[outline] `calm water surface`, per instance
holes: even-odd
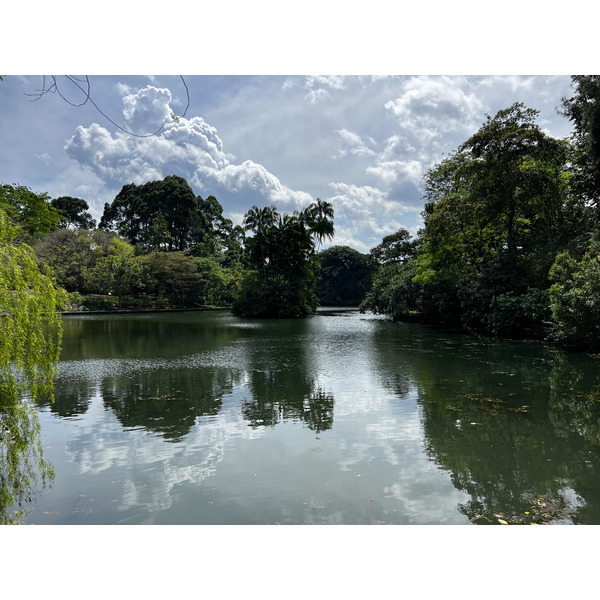
[[[582,354],[568,354],[543,345],[490,340],[439,332],[420,325],[396,323],[349,309],[323,309],[315,316],[300,320],[260,321],[235,318],[227,311],[136,315],[66,316],[55,404],[39,405],[44,453],[57,470],[54,484],[38,495],[25,523],[38,524],[455,524],[511,522],[600,523],[600,359]]]

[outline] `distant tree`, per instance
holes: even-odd
[[[364,299],[371,286],[371,270],[369,257],[348,246],[334,246],[319,252],[320,268],[320,277],[316,291],[320,305],[339,306],[358,306]]]
[[[204,278],[198,270],[196,262],[192,257],[187,256],[182,252],[161,252],[139,256],[138,261],[142,264],[149,275],[145,288],[147,292],[167,301],[169,306],[174,308],[202,306],[205,291]]]
[[[319,265],[316,247],[320,240],[333,236],[332,208],[328,203],[313,203],[307,209],[292,215],[278,213],[275,206],[260,208],[253,206],[244,217],[244,229],[252,231],[254,235],[246,239],[249,264],[253,270],[244,277],[239,295],[233,303],[233,312],[238,315],[260,317],[280,317],[303,316],[315,311],[317,303],[315,288]]]
[[[414,239],[406,228],[401,228],[395,233],[384,237],[381,244],[372,249],[369,254],[371,267],[373,271],[371,287],[360,305],[361,312],[371,311],[376,314],[385,314],[396,320],[410,320],[423,313],[422,285],[413,281],[417,274],[417,255],[420,243],[420,238]]]
[[[153,251],[190,251],[195,255],[208,256],[220,251],[232,228],[232,222],[222,217],[222,207],[214,196],[210,196],[205,200],[195,196],[193,191],[185,179],[178,176],[170,175],[161,180],[151,181],[139,186],[132,183],[124,186],[111,204],[106,203],[99,227],[108,230],[115,230],[142,253]]]
[[[51,201],[51,205],[65,218],[59,226],[65,228],[71,227],[87,229],[95,229],[96,223],[89,212],[89,204],[83,199],[66,196],[62,196]]]
[[[317,198],[317,200],[313,203],[304,211],[302,216],[305,220],[315,240],[315,246],[317,250],[325,239],[332,239],[335,231],[333,219],[334,217],[334,210],[332,204]]]
[[[72,229],[64,229],[60,228],[51,232],[34,246],[35,253],[42,262],[49,266],[58,284],[69,292],[86,293],[86,273],[93,269],[99,259],[108,255],[110,250],[110,246],[117,234],[100,230]]]
[[[117,296],[120,307],[124,297],[138,292],[143,289],[146,278],[144,266],[136,259],[133,246],[115,236],[110,244],[107,255],[102,257],[97,260],[94,267],[85,273],[85,285],[87,289],[94,293]]]
[[[404,228],[400,228],[397,232],[384,237],[381,243],[370,251],[370,257],[377,265],[381,265],[395,263],[401,263],[414,255],[416,251],[417,241],[413,238],[408,230]]]

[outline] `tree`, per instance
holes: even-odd
[[[423,244],[418,260],[419,266],[415,282],[425,285],[430,317],[489,332],[498,331],[499,315],[494,313],[495,308],[513,306],[515,301],[536,307],[527,317],[538,334],[545,314],[540,305],[544,298],[534,290],[544,290],[549,286],[548,273],[557,251],[562,247],[576,243],[585,210],[581,202],[570,193],[569,146],[567,142],[551,138],[535,124],[537,112],[518,103],[488,118],[483,126],[460,147],[458,153],[446,159],[428,173],[426,181]],[[516,322],[510,334],[525,333]]]
[[[86,272],[85,285],[91,291],[101,294],[117,296],[120,307],[124,296],[130,295],[142,289],[145,282],[145,270],[142,264],[136,259],[134,249],[131,245],[115,236],[111,243],[107,255],[98,259],[93,269]]]
[[[401,228],[395,233],[384,237],[381,243],[370,251],[370,263],[373,270],[372,285],[365,298],[360,305],[361,312],[371,311],[376,314],[385,314],[396,320],[411,320],[418,314],[423,315],[422,286],[413,282],[417,274],[417,265],[416,256],[421,239],[414,239],[406,228]]]
[[[340,306],[358,306],[363,300],[371,285],[371,270],[369,257],[348,246],[334,246],[319,252],[320,270],[320,277],[316,292],[321,305]]]
[[[600,212],[600,75],[578,75],[571,78],[575,94],[570,98],[563,98],[560,112],[572,122],[574,129],[573,138],[578,154],[575,162],[578,168],[577,175],[577,191],[596,206],[596,210]]]
[[[384,237],[381,243],[370,251],[370,258],[378,265],[397,263],[402,263],[415,254],[417,242],[406,228],[400,228],[397,232]]]
[[[161,180],[148,182],[139,186],[132,183],[124,186],[111,204],[106,203],[99,227],[108,230],[115,230],[142,253],[155,250],[180,251],[190,250],[196,255],[210,255],[219,249],[219,242],[229,234],[228,221],[222,217],[222,207],[212,195],[206,200],[195,196],[193,191],[185,179],[178,176],[170,175]],[[219,224],[219,232],[215,232],[215,224]]]
[[[306,221],[315,240],[315,245],[317,249],[322,244],[325,239],[332,239],[335,231],[333,219],[334,219],[334,210],[332,204],[317,198],[316,202],[311,204],[304,212],[302,216]]]
[[[303,316],[315,311],[317,303],[315,287],[319,264],[315,248],[319,240],[333,235],[333,224],[327,215],[331,214],[328,203],[321,203],[321,209],[316,202],[303,211],[291,215],[278,213],[275,206],[260,208],[253,206],[244,217],[244,229],[252,231],[254,235],[246,240],[249,263],[253,270],[245,276],[241,284],[241,291],[232,308],[235,314],[247,316],[276,317]]]
[[[568,251],[559,254],[550,272],[550,278],[553,283],[550,289],[550,296],[552,316],[551,338],[560,343],[580,349],[596,352],[600,350],[600,242],[593,242],[590,247],[577,261]]]
[[[73,227],[87,229],[95,229],[96,223],[89,212],[89,205],[85,200],[68,196],[62,196],[51,201],[51,204],[64,219],[59,226],[64,228]]]
[[[19,510],[12,516],[11,507],[30,500],[38,479],[45,486],[53,477],[52,465],[44,459],[40,438],[40,426],[34,409],[21,399],[21,393],[26,392],[34,399],[53,399],[53,380],[59,355],[62,330],[59,311],[63,306],[65,295],[55,285],[48,272],[41,268],[30,246],[16,243],[17,229],[11,224],[5,211],[0,208],[0,523],[9,523],[18,520]]]
[[[166,299],[171,308],[194,307],[201,306],[206,292],[204,278],[198,271],[196,261],[182,252],[160,252],[140,256],[138,259],[149,275],[146,290],[152,294],[158,296],[159,300]]]
[[[386,239],[370,252],[378,266],[372,289],[361,308],[387,314],[398,319],[418,319],[507,337],[543,337],[550,314],[549,272],[557,253],[567,249],[580,253],[589,240],[591,218],[584,200],[573,193],[573,148],[569,142],[552,138],[540,129],[535,122],[538,112],[517,103],[486,120],[480,129],[451,154],[427,172],[424,187],[424,227],[415,241],[402,231]]]
[[[57,228],[63,220],[62,216],[52,205],[47,193],[36,194],[29,188],[25,186],[7,185],[0,185],[0,207],[13,225],[17,225],[18,233],[18,239],[26,241],[34,241],[49,232]]]
[[[34,250],[38,258],[51,269],[52,273],[58,284],[68,292],[86,293],[86,274],[94,268],[99,259],[109,254],[112,241],[116,238],[116,233],[99,230],[73,229],[64,229],[60,228],[51,232],[34,246]]]

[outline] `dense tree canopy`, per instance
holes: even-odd
[[[318,200],[299,213],[279,215],[275,206],[260,208],[253,206],[244,217],[244,227],[254,235],[246,240],[249,264],[252,269],[243,280],[240,293],[233,303],[234,314],[257,317],[280,317],[303,316],[315,311],[318,300],[315,290],[319,266],[316,246],[334,233],[332,204]]]
[[[89,212],[89,205],[85,200],[68,196],[62,196],[51,201],[51,204],[64,219],[59,225],[61,228],[74,227],[86,229],[95,229],[96,223]]]
[[[364,300],[365,296],[371,285],[371,270],[369,257],[348,246],[334,246],[319,252],[320,268],[320,277],[316,291],[320,305],[339,306],[357,306]]]
[[[40,194],[34,192],[29,188],[25,186],[9,185],[5,184],[0,186],[0,207],[4,212],[10,223],[17,226],[17,239],[29,242],[34,241],[40,237],[57,228],[63,220],[62,215],[51,205],[49,195],[45,193]]]
[[[185,179],[174,175],[170,175],[161,180],[148,182],[142,185],[128,184],[124,186],[111,204],[105,204],[104,211],[99,224],[99,228],[115,230],[142,253],[150,251],[189,251],[197,255],[209,255],[223,250],[228,244],[230,236],[239,237],[239,231],[234,231],[232,222],[222,216],[222,207],[213,195],[205,199],[197,197]]]
[[[562,114],[570,120],[574,128],[573,139],[578,152],[576,159],[577,171],[577,192],[595,204],[597,211],[600,211],[600,75],[580,75],[571,77],[575,94],[570,98],[562,98]]]
[[[482,127],[453,153],[429,170],[425,178],[423,228],[415,241],[403,229],[370,252],[378,266],[372,289],[362,306],[363,310],[385,313],[397,319],[416,319],[460,327],[500,336],[545,338],[577,343],[570,326],[580,331],[598,320],[592,309],[596,292],[593,282],[584,286],[577,272],[587,273],[591,282],[595,263],[585,259],[580,262],[573,258],[583,256],[595,234],[596,223],[588,196],[582,194],[578,178],[581,169],[584,141],[575,147],[567,141],[552,138],[536,124],[537,111],[518,103],[487,117]],[[576,114],[574,107],[585,101],[578,99],[566,104]],[[581,313],[576,326],[573,311]],[[587,298],[575,308],[582,294]],[[592,126],[585,130],[594,138]]]

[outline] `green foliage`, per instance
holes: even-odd
[[[384,237],[381,243],[370,251],[370,257],[377,265],[381,265],[395,263],[402,263],[415,254],[417,247],[418,241],[413,238],[407,229],[402,228],[393,234]]]
[[[115,236],[110,244],[107,255],[98,259],[94,267],[85,273],[85,287],[94,293],[116,295],[120,300],[125,296],[134,293],[143,287],[146,277],[146,272],[142,264],[136,259],[133,246]]]
[[[405,230],[387,238],[370,253],[379,266],[371,292],[362,305],[362,309],[387,314],[396,319],[413,319],[450,325],[501,337],[544,338],[548,333],[548,324],[553,314],[553,336],[557,341],[590,345],[588,331],[595,331],[597,315],[590,310],[594,299],[593,276],[585,286],[584,279],[565,275],[569,252],[579,254],[586,248],[593,233],[595,219],[586,198],[577,194],[575,165],[578,154],[568,142],[551,138],[534,123],[538,112],[517,103],[492,117],[454,153],[429,170],[425,179],[424,229],[413,243]],[[561,251],[568,251],[560,260],[555,258]]]
[[[516,295],[511,292],[494,296],[490,302],[490,307],[485,317],[486,333],[496,336],[518,339],[528,338],[537,339],[543,338],[545,333],[545,326],[550,316],[549,303],[549,290],[540,290],[532,288],[522,295]]]
[[[321,305],[338,306],[358,306],[364,299],[371,285],[371,271],[369,257],[347,246],[334,246],[319,252],[320,270],[320,276],[316,292]]]
[[[196,261],[182,252],[159,252],[141,256],[137,259],[144,267],[149,276],[145,288],[148,293],[155,295],[160,299],[166,299],[171,308],[196,307],[203,305],[204,295],[207,288],[202,274],[198,272]]]
[[[562,114],[570,120],[574,128],[573,137],[578,152],[575,163],[578,168],[576,174],[576,184],[578,193],[595,204],[596,210],[600,210],[600,75],[580,75],[571,77],[574,90],[574,95],[570,98],[563,98],[561,109]]]
[[[63,220],[62,216],[52,205],[47,193],[38,194],[25,186],[0,185],[0,207],[5,213],[11,223],[17,226],[17,237],[19,241],[33,242],[40,237],[57,228]]]
[[[132,183],[124,186],[111,204],[106,203],[99,227],[105,229],[114,229],[142,253],[161,250],[172,251],[189,251],[198,256],[209,256],[221,250],[229,236],[234,232],[232,222],[222,216],[222,207],[214,196],[209,196],[206,200],[195,196],[193,191],[185,179],[178,176],[170,175],[161,180],[148,182],[139,186]]]
[[[420,310],[423,286],[414,282],[417,270],[417,262],[412,258],[403,263],[394,262],[380,266],[374,275],[372,287],[360,305],[361,312],[371,311],[376,314],[384,314],[396,320],[411,320],[422,314]]]
[[[593,351],[600,351],[600,243],[594,242],[578,261],[568,252],[559,253],[550,272],[550,278],[553,283],[550,289],[550,296],[552,316],[552,325],[551,334],[553,339],[566,345]]]
[[[66,294],[55,287],[54,282],[49,273],[42,270],[32,249],[24,244],[15,245],[16,229],[9,224],[6,214],[0,209],[0,376],[4,382],[11,381],[11,370],[14,366],[22,375],[32,395],[36,396],[46,391],[51,392],[51,382],[60,347],[61,331],[60,315],[56,311],[66,303]]]
[[[244,221],[245,230],[252,230],[254,235],[246,241],[249,262],[255,273],[244,276],[239,294],[232,306],[234,314],[242,316],[279,317],[304,316],[316,311],[317,301],[315,289],[319,267],[316,247],[323,239],[334,236],[332,205],[319,199],[305,210],[293,215],[280,215],[274,206],[261,209],[254,206],[245,214]]]
[[[34,246],[35,253],[42,262],[49,266],[58,284],[69,292],[87,293],[86,284],[87,273],[94,268],[99,259],[109,254],[111,245],[117,234],[101,230],[67,229],[58,229],[51,232]]]
[[[39,264],[32,249],[28,245],[16,243],[17,229],[11,225],[5,211],[0,208],[0,523],[17,523],[22,512],[14,506],[30,500],[38,481],[45,486],[53,477],[53,467],[44,459],[40,439],[39,422],[33,408],[21,399],[21,393],[26,392],[34,399],[53,399],[53,379],[59,354],[62,331],[59,311],[66,300],[66,294],[56,288],[51,277]]]
[[[89,204],[84,200],[79,198],[75,198],[67,196],[63,196],[52,200],[51,204],[64,219],[59,226],[64,228],[73,227],[87,229],[93,229],[97,225],[89,212]]]

